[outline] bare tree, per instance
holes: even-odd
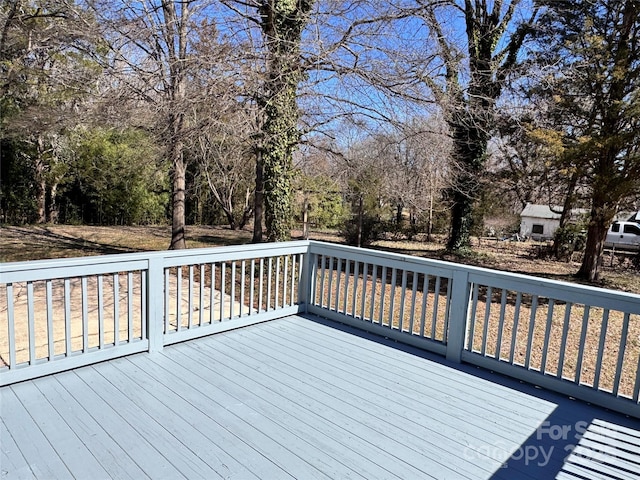
[[[206,11],[212,6],[210,0],[157,0],[127,1],[95,0],[94,8],[106,30],[105,35],[111,49],[113,73],[124,73],[123,81],[130,95],[145,101],[157,109],[155,132],[165,148],[165,154],[170,166],[172,204],[172,229],[170,249],[185,249],[185,198],[186,180],[185,139],[190,127],[187,123],[186,114],[192,104],[202,101],[201,97],[195,98],[187,96],[187,87],[190,76],[197,75],[200,64],[207,60],[193,55],[192,45],[201,30],[205,35],[216,34]]]
[[[421,15],[438,45],[437,60],[430,69],[438,75],[425,75],[423,78],[441,107],[451,131],[457,168],[454,174],[454,182],[450,192],[452,202],[451,233],[447,247],[453,251],[469,247],[472,219],[472,207],[480,192],[479,180],[485,171],[488,142],[495,127],[494,108],[511,70],[518,60],[518,56],[525,39],[538,13],[537,7],[529,11],[527,20],[522,20],[528,7],[521,0],[485,2],[466,0],[462,2],[452,1],[426,4]],[[447,31],[446,20],[452,18],[465,24],[466,42],[460,44]]]

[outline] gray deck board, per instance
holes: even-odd
[[[323,320],[293,316],[167,347],[160,353],[140,354],[0,388],[0,469],[3,479],[42,478],[159,478],[312,479],[316,478],[391,479],[640,479],[640,422],[470,366],[450,364],[440,357]],[[568,428],[566,435],[555,439],[549,428]]]

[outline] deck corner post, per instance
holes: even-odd
[[[453,274],[453,286],[449,313],[449,317],[447,337],[446,359],[460,364],[465,341],[468,319],[471,287],[469,281],[469,272],[464,270],[456,270]]]
[[[313,273],[312,269],[313,265],[312,258],[315,258],[315,254],[311,253],[311,245],[308,244],[304,257],[301,276],[301,284],[299,290],[299,302],[301,305],[301,311],[308,314],[308,309],[312,296],[312,284],[311,280]]]
[[[157,352],[163,350],[163,303],[164,299],[163,272],[163,258],[159,255],[151,255],[149,259],[148,276],[147,289],[148,287],[147,298],[148,303],[147,308],[148,315],[147,320],[147,332],[149,344],[149,352]]]

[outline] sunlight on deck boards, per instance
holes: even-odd
[[[640,478],[640,422],[468,366],[455,366],[433,355],[327,321],[293,316],[172,346],[159,353],[136,355],[0,388],[0,468],[3,478],[256,478],[275,479],[288,478],[441,479]]]

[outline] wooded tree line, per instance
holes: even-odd
[[[637,207],[640,173],[639,141],[640,93],[638,88],[640,4],[639,0],[472,0],[7,0],[0,5],[0,221],[13,223],[80,222],[103,224],[172,222],[171,248],[185,248],[184,224],[226,221],[233,229],[254,222],[254,241],[289,239],[293,217],[309,215],[332,227],[356,215],[358,221],[406,223],[429,233],[446,218],[449,250],[469,249],[470,237],[492,202],[516,211],[528,202],[590,208],[587,245],[579,275],[597,280],[606,230],[620,207]]]

